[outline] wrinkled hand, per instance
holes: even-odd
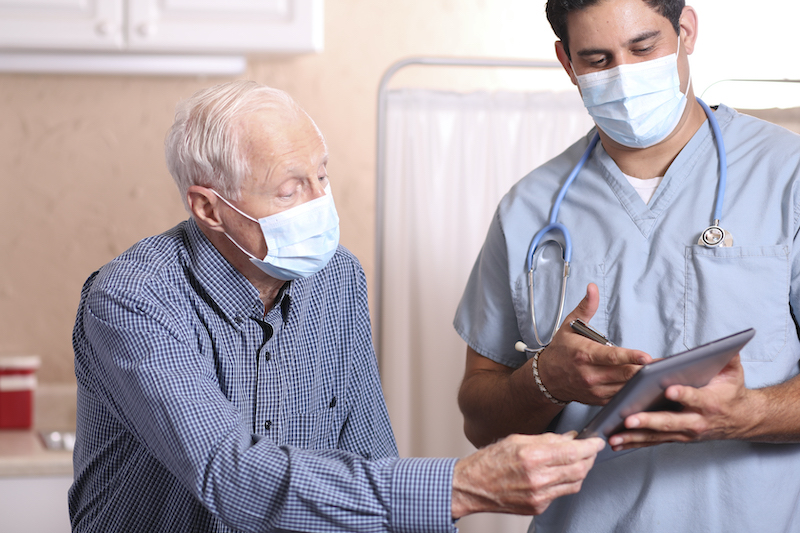
[[[553,500],[561,496],[577,492],[593,464],[597,453],[606,445],[602,439],[575,440],[575,431],[564,435],[549,434],[535,435],[513,435],[481,449],[456,463],[453,478],[452,512],[454,520],[475,512],[495,512],[528,515],[542,514]]]
[[[545,386],[554,397],[563,401],[575,401],[591,405],[605,405],[614,394],[645,364],[652,362],[652,357],[641,351],[603,345],[579,335],[572,330],[569,323],[578,318],[588,323],[598,309],[599,297],[597,286],[589,283],[586,296],[567,317],[555,335],[552,342],[539,356],[539,372]]]
[[[609,441],[614,450],[650,446],[666,442],[687,442],[709,440],[743,438],[754,424],[754,410],[751,406],[752,395],[756,392],[746,389],[744,382],[744,371],[738,355],[705,386],[701,388],[677,385],[670,386],[665,392],[667,398],[683,405],[684,409],[679,412],[644,412],[629,416],[625,421],[625,427],[629,429],[611,437]]]

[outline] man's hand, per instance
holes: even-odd
[[[508,367],[481,355],[468,346],[464,378],[459,391],[459,406],[464,416],[465,435],[476,447],[484,446],[510,434],[536,434],[546,432],[549,425],[563,407],[550,401],[540,390],[534,379],[531,359],[518,368]],[[577,317],[588,323],[599,305],[598,288],[593,284],[589,284],[586,297],[567,317],[565,322],[557,332],[552,343],[540,354],[538,362],[539,374],[545,387],[555,399],[599,405],[605,404],[643,365],[653,360],[645,352],[601,345],[574,332],[568,324]]]
[[[541,514],[553,500],[561,496],[577,492],[593,464],[597,453],[606,445],[602,439],[574,440],[575,431],[564,435],[549,434],[537,435],[512,435],[498,442],[481,449],[456,463],[453,478],[452,512],[454,520],[476,512],[494,512],[527,515]]]
[[[738,355],[703,388],[676,385],[670,386],[665,392],[666,397],[683,405],[684,409],[679,412],[642,412],[625,418],[625,426],[628,430],[613,436],[609,441],[615,451],[630,448],[649,446],[666,442],[686,442],[725,439],[745,439],[759,420],[760,391],[746,389],[744,382],[744,372]]]
[[[545,386],[554,397],[563,401],[575,401],[591,405],[603,405],[645,364],[652,362],[652,358],[647,354],[640,351],[602,345],[578,334],[571,329],[569,323],[578,318],[588,323],[598,309],[599,297],[597,286],[589,283],[586,296],[574,310],[569,314],[555,335],[552,342],[539,356],[539,373]]]

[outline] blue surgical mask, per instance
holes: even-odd
[[[687,105],[686,95],[681,92],[677,53],[644,62],[622,65],[609,69],[576,76],[585,106],[599,128],[619,144],[633,148],[648,148],[664,140],[676,127]]]
[[[225,234],[241,251],[249,257],[251,262],[271,277],[285,281],[308,277],[322,269],[335,253],[339,242],[339,221],[329,184],[325,189],[325,195],[284,211],[264,218],[256,219],[238,209],[215,191],[211,190],[225,203],[244,217],[259,224],[267,246],[267,255],[262,261],[244,248],[225,232]]]

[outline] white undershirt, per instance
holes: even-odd
[[[646,204],[651,200],[658,187],[663,179],[663,176],[647,179],[641,179],[630,176],[626,174],[623,174],[639,195]]]

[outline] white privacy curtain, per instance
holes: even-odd
[[[463,435],[463,418],[457,406],[457,392],[464,369],[466,345],[451,326],[455,311],[499,200],[517,180],[570,145],[593,126],[576,90],[569,93],[457,93],[403,88],[388,93],[381,303],[381,344],[379,351],[384,390],[401,457],[463,457],[475,450]],[[530,519],[486,515],[459,522],[460,531],[523,531]],[[530,228],[531,237],[540,228]]]

